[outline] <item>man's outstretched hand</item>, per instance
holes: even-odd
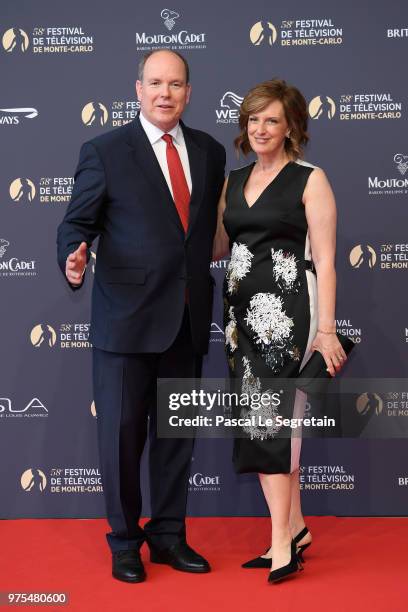
[[[76,251],[75,251],[68,256],[66,262],[66,269],[65,271],[66,277],[70,284],[78,286],[82,283],[82,278],[86,267],[87,261],[87,244],[84,242],[82,242]]]

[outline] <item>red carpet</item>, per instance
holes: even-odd
[[[402,612],[408,608],[408,564],[406,557],[408,538],[408,519],[398,518],[365,519],[356,518],[311,517],[306,522],[315,539],[306,555],[305,570],[293,579],[276,585],[267,585],[267,570],[241,570],[240,563],[263,551],[268,541],[269,523],[267,519],[206,518],[188,520],[189,542],[211,561],[213,572],[205,575],[194,575],[177,572],[169,567],[150,564],[144,547],[142,551],[149,579],[143,584],[125,584],[110,578],[110,556],[104,536],[107,526],[105,520],[34,520],[0,521],[2,562],[0,591],[35,592],[68,592],[71,601],[65,606],[37,606],[30,609],[112,612],[129,610],[171,612],[233,612],[252,610],[259,612],[291,611],[336,612],[373,611]]]

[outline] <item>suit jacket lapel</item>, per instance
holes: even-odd
[[[142,169],[144,175],[151,185],[152,191],[157,193],[158,200],[163,203],[163,209],[168,215],[170,220],[177,225],[181,232],[185,233],[182,225],[170,191],[152,147],[141,125],[139,118],[137,116],[134,121],[130,124],[128,143],[131,148],[130,152],[133,157],[134,162]]]
[[[200,208],[203,198],[205,183],[207,160],[207,155],[206,151],[199,147],[195,141],[192,133],[190,129],[180,122],[182,127],[184,137],[188,155],[192,182],[192,190],[190,203],[189,222],[186,239],[190,236]]]

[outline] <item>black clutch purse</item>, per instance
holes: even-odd
[[[327,386],[332,377],[328,371],[325,361],[322,355],[319,351],[314,351],[306,364],[300,372],[296,380],[296,387],[306,393],[315,394],[324,393],[327,388]],[[345,353],[348,356],[356,344],[348,337],[337,332],[337,337]]]

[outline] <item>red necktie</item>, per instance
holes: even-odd
[[[190,193],[180,158],[177,150],[173,143],[173,137],[169,134],[164,134],[162,137],[166,144],[166,155],[172,188],[174,201],[182,224],[185,232],[187,232],[189,216]]]

